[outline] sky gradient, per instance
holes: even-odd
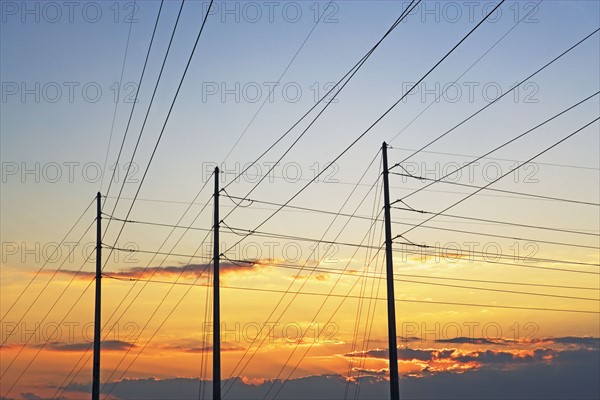
[[[598,398],[600,354],[600,218],[599,43],[600,5],[598,1],[506,1],[419,84],[414,85],[498,3],[422,1],[381,43],[346,86],[318,102],[384,35],[410,1],[214,2],[179,92],[178,88],[209,2],[186,1],[170,45],[181,2],[173,1],[99,2],[1,2],[1,228],[1,399],[89,398],[94,295],[95,193],[103,194],[103,306],[102,383],[106,399],[210,397],[212,326],[211,275],[214,166],[221,168],[221,307],[224,398],[380,399],[389,397],[381,158],[382,141],[388,143],[391,195],[392,217],[399,365],[403,398]]]

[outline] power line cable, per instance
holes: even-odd
[[[544,154],[586,128],[598,121],[600,118],[595,118],[595,119],[587,123],[573,132],[543,150],[527,160],[526,162],[521,163],[516,167],[511,169],[497,178],[488,183],[484,186],[478,189],[474,192],[456,202],[437,213],[428,218],[422,222],[404,232],[398,236],[403,236],[407,233],[413,230],[452,208],[457,205],[468,199],[504,177],[513,172],[522,166],[530,162],[539,156]]]
[[[101,191],[103,186],[108,158],[113,136],[115,125],[118,107],[120,100],[120,92],[123,86],[122,84],[123,80],[126,63],[129,47],[131,35],[132,27],[134,19],[130,18],[127,38],[119,80],[118,84],[117,97],[113,111],[111,126],[107,148],[105,154],[104,163],[102,169],[102,174],[99,191]],[[133,4],[134,10],[137,6],[137,0],[134,0]],[[150,48],[152,44],[152,40],[150,41]],[[135,89],[139,89],[138,85]],[[133,108],[135,105],[135,101],[134,103]],[[117,165],[114,166],[117,168]]]
[[[182,0],[176,20],[172,30],[168,45],[164,56],[162,62],[156,82],[154,86],[153,92],[148,105],[134,148],[129,162],[126,169],[125,177],[122,182],[111,213],[114,214],[125,186],[128,177],[140,143],[155,97],[157,90],[163,74],[165,65],[173,42],[174,36],[178,26],[181,14],[185,1],[186,0]],[[175,95],[168,114],[152,154],[146,168],[138,189],[130,207],[129,213],[135,202],[135,198],[140,190],[149,167],[159,143],[170,115],[171,110],[179,91],[177,91]],[[122,142],[117,161],[118,163],[125,140],[125,135]],[[104,231],[103,240],[110,225],[110,220]],[[127,127],[129,129],[129,123],[133,114],[133,107]],[[110,191],[110,187],[111,179],[107,193]],[[118,238],[122,232],[122,228],[118,235]],[[161,10],[162,8],[162,0],[161,1]],[[189,65],[189,59],[188,61],[188,67]],[[183,75],[185,77],[185,71]],[[105,197],[105,203],[107,198]],[[115,170],[113,170],[114,175]],[[106,263],[103,268],[106,266]]]
[[[406,125],[390,140],[388,144],[394,140],[407,129],[423,114],[434,104],[438,102],[441,97],[448,91],[453,84],[455,84],[475,66],[505,38],[509,34],[536,9],[542,1],[541,0],[536,3],[536,5],[518,21],[487,50],[474,62],[458,77],[454,81],[453,83],[444,88],[444,90],[437,96],[436,96],[435,100],[426,107],[418,114]],[[514,90],[516,88],[511,88],[510,91]]]
[[[181,88],[194,55],[201,36],[203,31],[211,8],[214,0],[211,1],[207,9],[192,49],[187,61],[185,68],[179,82],[174,96],[156,142],[140,182],[126,216],[125,219],[128,219],[135,203],[135,200],[139,194],[153,159],[156,153],[158,146],[163,135],[173,109]],[[125,224],[123,224],[120,229],[115,242],[116,243],[124,230]],[[108,260],[113,251],[111,250],[107,259]],[[106,266],[106,262],[103,267],[103,270]],[[175,27],[173,32],[175,31],[176,27]]]
[[[570,111],[589,100],[597,96],[600,92],[600,91],[596,91],[595,93],[579,101],[573,105],[556,114],[524,132],[498,146],[462,166],[457,169],[438,178],[434,181],[424,186],[417,190],[410,193],[400,200],[404,200],[413,195],[425,189],[438,182],[442,181],[446,178],[460,171],[485,157],[522,138],[537,129],[552,121],[562,115]],[[401,166],[401,163],[395,165]]]
[[[574,199],[560,198],[552,196],[548,196],[505,190],[493,188],[484,187],[483,190],[502,193],[506,193],[536,198],[544,200],[548,200],[576,204],[593,206],[600,207],[600,203],[596,203],[585,201],[578,200]],[[411,178],[424,181],[433,181],[433,179],[425,177],[417,176],[390,171],[390,174]],[[481,188],[480,186],[462,183],[458,182],[446,181],[438,181],[441,183],[458,186],[472,188]],[[520,163],[519,166],[522,166],[528,163]]]
[[[489,107],[514,90],[522,84],[546,68],[578,46],[586,40],[598,32],[600,28],[598,28],[553,59],[511,88],[465,119],[444,133],[440,135],[423,146],[401,161],[400,163],[405,162],[421,151],[433,144],[453,131]],[[390,141],[392,141],[399,135],[397,135]]]
[[[44,263],[27,284],[21,291],[17,297],[10,306],[8,310],[0,320],[0,323],[3,322],[6,317],[22,297],[24,293],[25,293],[42,271],[50,260],[52,260],[59,248],[61,248],[63,244],[67,238],[79,223],[94,202],[94,200],[92,200],[61,240],[52,253],[49,257],[47,257]],[[83,238],[83,236],[77,241],[80,242]],[[39,293],[43,292],[44,289]],[[69,256],[66,257],[69,258]]]
[[[241,368],[237,376],[235,372],[249,353],[254,341],[247,348],[234,367],[231,374],[236,376],[226,383],[223,397],[227,395],[237,380],[237,378],[245,369],[254,357],[266,339],[265,337],[254,351],[249,357]],[[377,158],[379,154],[379,149],[359,179],[356,184],[339,209],[338,213],[342,212],[363,180]],[[264,329],[282,303],[286,296],[290,291],[294,283],[292,280],[286,289],[286,294],[280,297],[266,319],[260,330]],[[377,178],[354,210],[355,214],[367,198],[372,189],[378,184],[380,177],[379,173]],[[339,215],[335,215],[321,236],[321,240],[324,240],[326,236],[332,228]],[[319,242],[311,251],[308,257],[302,266],[299,273],[303,272],[309,260],[314,254],[320,244]],[[277,319],[278,322],[290,306],[294,300],[296,296],[294,295],[284,308]],[[338,239],[352,218],[350,217],[336,236],[334,240]],[[309,272],[310,277],[314,270],[325,256],[323,255],[318,262]],[[306,282],[303,282],[299,288],[303,288]],[[273,326],[270,326],[268,332],[272,332]]]
[[[155,36],[162,11],[164,0],[161,0],[151,37],[139,81],[137,86],[133,103],[128,119],[128,120],[124,134],[117,157],[117,158],[106,193],[108,194],[110,191],[118,165],[127,136],[132,119],[133,114],[137,103],[138,103],[138,96],[143,80],[151,51],[154,41]],[[129,174],[129,167],[123,181],[125,182]],[[109,142],[109,148],[107,148],[106,157],[107,159],[110,146],[110,139]],[[114,114],[116,117],[116,105]],[[101,207],[104,208],[105,201]],[[111,129],[111,139],[112,137],[112,127]],[[113,127],[114,125],[114,116],[113,117]],[[130,23],[130,31],[131,29],[131,21]],[[103,181],[102,179],[101,185],[102,187]],[[129,44],[129,37],[128,42]],[[106,160],[105,165],[106,167]]]
[[[298,120],[282,135],[272,144],[256,159],[248,165],[232,181],[225,185],[223,189],[227,189],[236,179],[245,173],[263,157],[269,152],[311,113],[323,100],[333,93],[344,80],[347,80],[343,85],[333,96],[337,96],[341,90],[349,81],[354,75],[389,34],[391,34],[405,17],[422,1],[420,0],[416,0],[416,5],[414,0],[412,0],[388,30],[364,56],[357,62],[337,81],[335,85],[329,90]],[[328,102],[323,109],[311,123],[311,126],[322,113],[332,102]]]
[[[559,309],[540,307],[513,306],[490,304],[480,304],[453,302],[427,300],[395,299],[396,302],[403,302],[427,304],[456,305],[464,306],[485,307],[507,309],[529,310],[540,311],[571,312],[578,313],[599,314],[599,311],[571,309]],[[315,292],[297,292],[297,295],[330,297],[363,299],[368,297],[355,296],[347,294],[331,294]],[[285,293],[285,290],[250,287],[245,287],[228,285],[221,288],[223,289],[242,290],[260,292]],[[109,275],[103,274],[104,277],[120,281],[130,281],[137,280],[146,281],[151,283],[170,284],[174,282],[151,280],[146,280],[134,278],[123,278],[113,277]],[[193,283],[179,282],[176,285],[181,285],[193,287],[202,287],[206,285]],[[385,297],[372,297],[371,299],[379,301],[386,301]]]
[[[272,85],[268,94],[263,101],[260,106],[256,111],[242,132],[239,136],[234,144],[225,157],[224,162],[228,159],[257,117],[267,102],[271,97],[274,91],[276,86],[278,86],[286,73],[294,62],[312,34],[320,22],[326,11],[332,3],[332,0],[330,0],[324,7],[323,13],[321,13],[309,32],[284,69],[277,80],[274,85]]]
[[[309,182],[305,185],[290,198],[286,201],[286,205],[292,201],[310,185],[342,157],[388,114],[416,87],[447,58],[494,12],[503,4],[505,0],[501,0],[492,10],[455,45],[421,77],[418,81],[395,102],[362,133],[328,164]],[[259,224],[254,230],[258,229],[261,227],[278,213],[284,207],[282,206],[276,210]],[[234,247],[245,239],[241,238],[233,247]]]

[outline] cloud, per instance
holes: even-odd
[[[600,351],[579,349],[559,351],[551,363],[527,363],[516,369],[481,368],[455,372],[435,372],[425,371],[422,376],[407,376],[401,378],[400,385],[403,399],[479,399],[483,400],[518,399],[556,400],[561,399],[596,399],[600,397]],[[360,399],[371,400],[389,398],[389,382],[384,377],[386,370],[364,370],[365,375],[358,382],[336,374],[308,376],[289,380],[284,386],[281,380],[250,381],[239,378],[226,396],[233,399],[250,399],[263,398],[272,385],[271,396],[281,389],[277,398],[281,400],[326,399],[343,399],[346,392],[352,398],[360,385]],[[155,400],[168,398],[174,400],[198,398],[199,380],[192,378],[150,379],[145,379],[126,379],[117,384],[112,392],[117,399],[142,399]],[[67,390],[74,392],[89,391],[89,385],[72,384]],[[211,382],[204,381],[207,385],[206,396],[211,397]]]
[[[585,337],[568,336],[564,337],[550,337],[532,340],[532,343],[552,343],[570,345],[583,346],[596,349],[600,349],[600,338],[590,337]]]
[[[397,353],[399,362],[411,363],[422,366],[424,372],[437,372],[489,367],[511,369],[523,364],[542,363],[548,364],[562,355],[563,359],[570,349],[537,348],[533,349],[480,349],[472,350],[460,348],[444,348],[440,349],[428,348],[424,349],[418,348],[399,347]],[[387,349],[376,348],[365,351],[359,351],[343,354],[348,358],[367,358],[387,360],[389,356]],[[578,350],[595,351],[599,349],[590,348],[582,349]]]
[[[177,266],[149,267],[138,266],[126,268],[106,274],[112,277],[126,279],[155,279],[168,277],[175,278],[179,276],[182,278],[196,278],[204,274],[212,268],[212,264],[188,264]],[[249,273],[264,267],[263,263],[249,262],[247,264],[229,263],[221,263],[219,269],[221,275],[225,276],[243,273]],[[47,270],[42,273],[49,274],[53,274],[56,272],[61,275],[70,276],[75,276],[79,279],[90,279],[95,277],[95,273],[86,271],[62,270]]]
[[[166,345],[161,347],[163,349],[173,351],[179,351],[189,353],[205,353],[212,352],[212,344],[196,340],[192,341],[188,340],[182,343]],[[238,344],[230,342],[221,342],[221,352],[242,351],[246,349],[246,348],[238,345]]]
[[[487,344],[492,345],[504,345],[513,341],[501,338],[481,338],[459,337],[454,338],[444,339],[438,339],[434,342],[441,343],[466,344],[476,344],[483,345]]]
[[[295,280],[304,280],[309,279],[319,281],[321,282],[326,281],[329,279],[329,274],[325,273],[320,273],[316,274],[310,275],[295,274],[291,277]]]
[[[25,392],[20,394],[22,398],[29,400],[41,399],[43,398],[33,393],[29,392]]]
[[[90,349],[92,344],[91,342],[78,342],[74,343],[54,342],[49,342],[45,345],[45,349],[52,351],[75,352],[84,351]],[[117,340],[106,340],[101,343],[101,347],[102,351],[127,351],[133,344],[133,348],[138,346],[129,342]]]
[[[500,351],[495,351],[491,350],[467,352],[468,353],[453,356],[452,359],[463,363],[474,362],[485,365],[496,364],[508,364],[523,363],[547,361],[551,360],[555,355],[557,351],[550,349],[538,349],[531,351],[524,350]]]

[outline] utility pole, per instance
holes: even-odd
[[[383,141],[382,150],[383,174],[384,196],[384,207],[385,229],[386,243],[385,241],[386,253],[386,270],[387,292],[388,330],[389,364],[390,378],[390,391],[392,400],[399,400],[400,396],[399,387],[396,329],[395,306],[394,283],[392,251],[392,240],[390,210],[389,179],[388,181],[389,173],[387,155],[387,144]]]
[[[97,208],[96,229],[97,233],[96,244],[96,264],[95,287],[95,304],[94,327],[93,360],[93,373],[92,396],[92,400],[99,400],[100,396],[100,352],[101,330],[101,275],[102,271],[101,254],[102,247],[101,238],[101,195],[99,191],[96,196]]]
[[[216,167],[214,173],[215,182],[214,189],[214,198],[213,196],[214,205],[213,262],[214,267],[213,270],[213,327],[213,400],[221,400],[221,377],[220,342],[221,338],[220,333],[220,294],[219,271],[219,261],[220,257],[219,240],[219,226],[220,222],[219,217],[219,168]]]

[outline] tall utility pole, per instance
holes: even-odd
[[[96,229],[97,233],[96,244],[96,264],[95,287],[95,304],[94,327],[93,360],[93,373],[92,396],[92,400],[99,400],[100,396],[100,352],[101,330],[101,275],[102,271],[101,258],[102,243],[101,242],[101,195],[99,191],[96,196],[97,208]]]
[[[390,391],[392,400],[399,400],[400,396],[399,387],[396,329],[395,306],[394,283],[392,251],[392,240],[390,210],[389,182],[388,179],[389,173],[387,155],[387,144],[383,142],[382,149],[384,200],[385,233],[386,239],[385,245],[386,249],[386,270],[387,292],[388,330],[389,361],[390,381]]]
[[[220,333],[220,294],[219,271],[219,261],[220,257],[219,240],[219,226],[220,222],[219,217],[219,168],[216,167],[214,173],[215,184],[214,187],[214,209],[213,260],[214,269],[213,272],[213,352],[213,400],[221,400],[221,377],[220,342],[221,338]]]

